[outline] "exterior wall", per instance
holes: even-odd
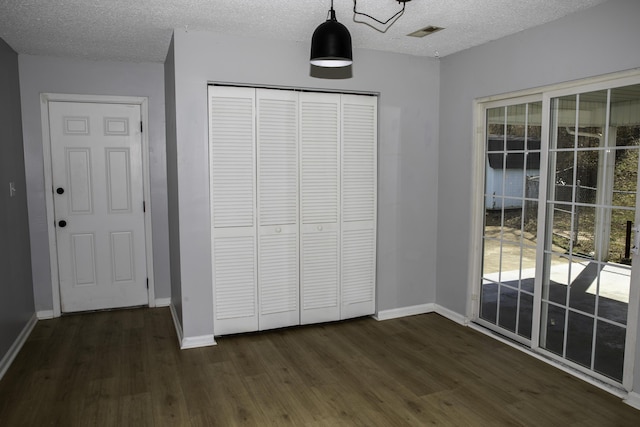
[[[27,195],[25,179],[24,156],[19,84],[18,55],[0,38],[0,275],[0,362],[1,362],[35,314],[31,268],[29,236],[29,223],[27,215]],[[10,181],[14,184],[15,192],[12,198],[9,188]],[[1,372],[4,364],[0,363]]]
[[[185,337],[209,335],[213,330],[209,192],[208,141],[206,88],[209,81],[254,85],[295,87],[379,93],[379,159],[377,295],[379,311],[435,302],[435,294],[437,207],[439,62],[432,59],[364,50],[355,50],[351,79],[319,79],[311,76],[323,71],[331,73],[346,71],[310,69],[308,61],[308,44],[226,36],[210,33],[175,30],[174,37],[175,71],[177,170],[181,275],[183,326]]]
[[[149,97],[149,122],[150,172],[155,294],[156,298],[170,298],[168,219],[167,206],[165,144],[164,73],[162,64],[92,61],[25,55],[20,55],[19,59],[26,174],[27,180],[27,195],[29,210],[29,223],[31,231],[31,255],[36,311],[48,311],[53,309],[52,290],[44,186],[40,93],[58,93]]]

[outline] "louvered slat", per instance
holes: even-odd
[[[255,90],[247,88],[214,87],[209,88],[211,203],[213,250],[214,314],[214,334],[219,335],[257,330],[258,324],[257,306],[258,302],[256,254],[255,199]]]
[[[215,238],[214,243],[214,272],[216,296],[215,300],[216,308],[216,320],[247,317],[255,317],[256,297],[254,236],[246,237],[231,237]]]
[[[360,230],[344,231],[342,243],[342,305],[364,302],[372,302],[374,297],[375,269],[375,231],[371,229]]]
[[[338,236],[336,232],[325,232],[321,233],[309,233],[304,235],[302,248],[303,268],[303,306],[305,310],[312,309],[336,307],[338,303]]]
[[[297,185],[298,169],[298,154],[297,150],[298,134],[297,102],[293,99],[272,99],[266,98],[271,91],[260,91],[258,101],[258,135],[259,157],[259,225],[293,224],[297,223],[297,213],[298,191]]]
[[[342,95],[341,101],[342,113],[341,216],[341,319],[371,314],[375,312],[376,232],[377,172],[377,102],[376,97],[348,95]]]
[[[301,175],[302,183],[301,200],[302,224],[325,223],[334,223],[338,221],[339,197],[339,163],[338,159],[339,149],[339,104],[336,102],[314,101],[307,97],[301,103]],[[315,94],[318,98],[328,96],[325,94]]]
[[[298,310],[298,293],[299,289],[298,272],[298,257],[297,234],[276,234],[274,235],[264,235],[260,237],[260,246],[261,254],[259,267],[260,275],[260,314],[265,315]]]
[[[351,102],[344,102],[342,122],[343,130],[342,135],[343,154],[342,163],[342,221],[372,221],[375,215],[376,191],[376,165],[375,161],[376,139],[376,113],[374,105],[362,105]]]
[[[254,124],[254,99],[249,97],[224,97],[215,95],[217,91],[236,88],[219,88],[214,90],[213,94],[210,98],[210,133],[212,188],[212,219],[214,228],[231,227],[245,227],[253,225],[254,217],[255,193],[254,188],[254,153],[255,147]]]

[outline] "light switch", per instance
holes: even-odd
[[[9,183],[9,189],[10,197],[14,197],[16,192],[15,182],[11,181]]]

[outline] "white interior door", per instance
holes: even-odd
[[[341,263],[341,319],[373,314],[375,310],[376,245],[377,171],[377,97],[373,96],[341,94],[342,121],[341,202]]]
[[[258,330],[258,317],[256,225],[255,116],[255,88],[245,88],[210,86],[209,91],[210,143],[211,212],[212,216],[214,309],[214,335],[220,335]]]
[[[299,320],[298,190],[298,94],[292,91],[257,89],[257,154],[258,218],[259,226],[258,251],[259,326],[261,330],[295,325],[299,324]]]
[[[340,188],[340,94],[300,93],[300,161],[301,187],[300,191],[301,203],[301,324],[340,320],[340,314]]]
[[[142,165],[141,114],[139,105],[62,102],[49,102],[49,114],[56,236],[62,313],[142,305],[148,304],[146,264]]]

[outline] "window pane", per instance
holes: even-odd
[[[604,130],[606,117],[607,95],[607,90],[580,94],[579,114],[577,134],[578,138],[577,143],[578,148],[591,147],[600,147],[604,146]]]
[[[569,306],[574,309],[582,311],[593,315],[595,311],[595,298],[598,282],[599,271],[602,266],[601,263],[584,261],[580,263],[576,262],[572,264],[572,280],[569,292]]]
[[[504,242],[502,248],[501,283],[506,283],[513,287],[517,288],[520,275],[521,250],[519,245],[511,244]]]
[[[581,365],[591,368],[591,357],[593,337],[593,328],[594,318],[570,311],[569,314],[567,329],[567,339],[566,358]]]
[[[629,300],[631,267],[619,264],[606,264],[600,273],[598,308],[598,316],[604,318],[626,325],[627,321],[628,306]]]
[[[505,209],[504,213],[503,232],[503,240],[514,243],[520,243],[522,236],[522,208],[514,207],[510,209]],[[511,204],[512,206],[523,200],[506,199],[505,201]]]
[[[541,129],[542,115],[542,102],[541,101],[528,104],[528,126],[527,131],[528,139],[527,150],[540,150]]]
[[[544,339],[541,343],[541,347],[559,355],[563,355],[565,313],[565,309],[545,303],[543,303],[543,314],[542,319],[546,322],[542,326],[544,329]]]
[[[556,254],[545,253],[545,277],[543,281],[543,291],[542,298],[551,301],[564,305],[566,303],[567,289],[570,282],[569,281],[570,263],[567,257]]]
[[[587,151],[577,151],[576,167],[577,169],[576,194],[575,198],[576,202],[593,204],[597,203],[596,198],[596,190],[598,186],[598,180],[599,166],[604,164],[604,158],[605,152],[602,150],[591,150]]]
[[[575,206],[573,230],[575,237],[572,253],[587,258],[594,258],[596,253],[596,232],[595,228],[596,220],[596,211],[601,211],[600,209],[584,206]]]
[[[553,181],[549,183],[550,187],[550,191],[553,196],[550,200],[569,202],[573,201],[574,175],[574,152],[568,152],[564,151],[552,154],[553,159],[555,160],[555,176]]]
[[[569,252],[573,244],[577,237],[577,226],[574,221],[578,218],[574,214],[575,206],[568,204],[557,204],[549,203],[547,213],[548,218],[547,223],[547,234],[551,236],[552,240],[546,242],[546,250],[558,250],[562,252]]]
[[[594,369],[595,371],[622,382],[624,359],[625,338],[626,330],[624,328],[601,321],[597,321]]]
[[[484,238],[483,259],[483,278],[487,278],[496,282],[500,280],[499,276],[500,266],[500,259],[501,245],[499,240],[488,238]],[[497,234],[499,239],[499,230],[485,230],[485,235],[488,231],[492,235]]]
[[[516,330],[517,306],[518,302],[518,291],[507,286],[501,285],[500,288],[499,322],[500,326],[510,331],[515,332]]]
[[[551,135],[550,148],[574,148],[575,144],[576,110],[576,95],[570,95],[564,97],[552,99],[551,107],[552,129],[555,129],[555,133]],[[568,131],[573,132],[573,134],[569,133]]]
[[[497,320],[497,303],[498,287],[497,283],[493,283],[488,281],[483,281],[481,296],[480,317],[483,319],[495,324]]]
[[[640,143],[640,109],[638,109],[640,98],[640,85],[634,85],[611,89],[610,123],[611,129],[616,129],[615,142],[610,134],[609,146],[638,146]]]
[[[612,204],[616,206],[635,207],[636,201],[637,178],[638,166],[638,149],[621,149],[614,151],[615,155],[614,177],[613,189]],[[637,141],[640,141],[639,137]]]
[[[626,263],[626,252],[631,250],[630,249],[633,244],[633,231],[630,229],[633,225],[635,211],[630,210],[614,209],[610,210],[606,209],[602,209],[603,213],[605,219],[609,220],[607,213],[610,212],[610,220],[609,240],[603,241],[603,260],[618,263]],[[606,237],[606,229],[600,234]]]
[[[520,291],[520,304],[519,315],[518,330],[518,334],[525,337],[529,339],[531,338],[532,324],[533,302],[533,296]]]

